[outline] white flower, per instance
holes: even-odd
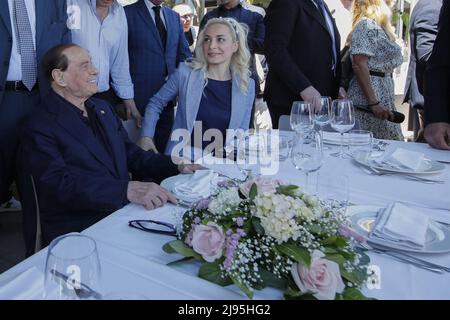
[[[209,211],[213,213],[218,215],[223,214],[228,210],[228,211],[233,208],[237,207],[241,201],[238,192],[238,188],[230,188],[222,191],[209,203],[208,207]]]

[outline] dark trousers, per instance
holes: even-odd
[[[282,109],[272,105],[271,106],[268,102],[268,107],[269,111],[272,121],[272,125],[273,129],[278,129],[278,125],[280,116],[283,115],[288,114],[290,113],[283,112],[280,110]]]
[[[154,142],[157,149],[160,153],[164,153],[166,146],[170,136],[174,120],[174,102],[169,102],[162,112],[158,121],[155,129]]]
[[[13,180],[17,182],[22,208],[24,237],[28,255],[32,252],[35,240],[36,224],[36,209],[29,171],[26,165],[27,162],[22,157],[20,150],[20,142],[19,137],[20,129],[20,125],[23,119],[28,116],[39,103],[40,99],[39,91],[36,89],[31,92],[23,91],[6,91],[0,104],[0,194],[1,202],[8,200],[11,195],[9,189]]]

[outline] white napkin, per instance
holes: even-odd
[[[31,267],[31,268],[25,271],[9,282],[4,285],[0,286],[0,300],[38,300],[43,299],[44,275],[42,271],[35,267]]]
[[[430,218],[416,209],[412,208],[400,203],[393,203],[385,209],[381,210],[378,214],[374,229],[368,238],[375,242],[379,239],[390,242],[397,245],[415,249],[423,249],[426,242],[426,234],[430,224]]]
[[[176,183],[172,191],[179,199],[190,202],[198,200],[202,198],[210,196],[210,191],[211,187],[210,185],[211,181],[217,179],[218,174],[211,170],[197,170],[187,181],[183,182]]]
[[[389,152],[388,152],[383,156],[379,158],[372,160],[381,166],[389,166],[395,169],[410,169],[414,171],[418,171],[422,163],[426,156],[422,153],[401,148],[397,148]]]

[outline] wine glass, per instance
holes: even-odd
[[[317,126],[319,126],[319,132],[321,136],[321,140],[323,141],[323,128],[330,123],[331,119],[331,98],[326,96],[322,97],[314,97],[313,100],[312,105],[314,112],[314,121]],[[323,145],[323,149],[329,149],[329,147],[325,148]]]
[[[308,176],[310,172],[314,172],[320,169],[323,163],[323,158],[322,141],[319,133],[314,133],[312,136],[315,143],[313,144],[305,137],[298,135],[294,141],[294,144],[291,153],[291,159],[293,164],[296,169],[305,172],[305,192],[308,192]]]
[[[348,133],[348,137],[350,146],[350,155],[354,158],[365,161],[369,159],[372,151],[373,139],[373,135],[371,131],[365,130],[352,130]]]
[[[332,103],[331,126],[332,128],[340,133],[341,138],[340,149],[339,153],[332,153],[331,155],[335,157],[348,158],[348,155],[345,155],[343,151],[344,137],[344,133],[350,131],[354,127],[355,123],[355,114],[353,104],[351,100],[343,99],[338,100],[334,100]]]
[[[246,180],[256,173],[257,174],[259,167],[258,165],[260,160],[265,151],[265,141],[264,136],[257,133],[251,134],[246,134],[242,136],[238,139],[237,148],[235,150],[236,164],[239,169],[244,176]]]
[[[101,299],[100,290],[100,282],[101,272],[96,243],[91,237],[77,233],[71,233],[61,236],[53,240],[49,245],[46,260],[45,269],[44,292],[44,299],[68,300],[91,299]]]
[[[313,130],[314,126],[314,114],[311,103],[303,101],[294,101],[292,105],[290,116],[290,121],[291,127],[296,133],[300,133],[304,134],[309,132]]]

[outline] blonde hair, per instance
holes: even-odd
[[[203,51],[204,33],[207,28],[212,25],[219,24],[227,26],[230,31],[232,38],[232,40],[238,44],[238,49],[232,56],[230,64],[230,68],[232,76],[238,75],[240,79],[239,85],[241,92],[246,93],[248,89],[248,85],[251,73],[249,69],[249,65],[251,56],[247,43],[248,26],[238,23],[234,18],[213,18],[208,21],[203,29],[199,34],[195,49],[195,58],[188,62],[189,66],[195,70],[200,70],[204,71],[205,80],[207,81],[207,69],[208,65]]]
[[[385,2],[384,0],[354,0],[352,7],[353,19],[352,28],[355,28],[359,21],[364,18],[368,18],[374,20],[386,33],[391,41],[395,41],[396,37],[393,26],[391,24],[391,17],[392,13],[391,10]]]

